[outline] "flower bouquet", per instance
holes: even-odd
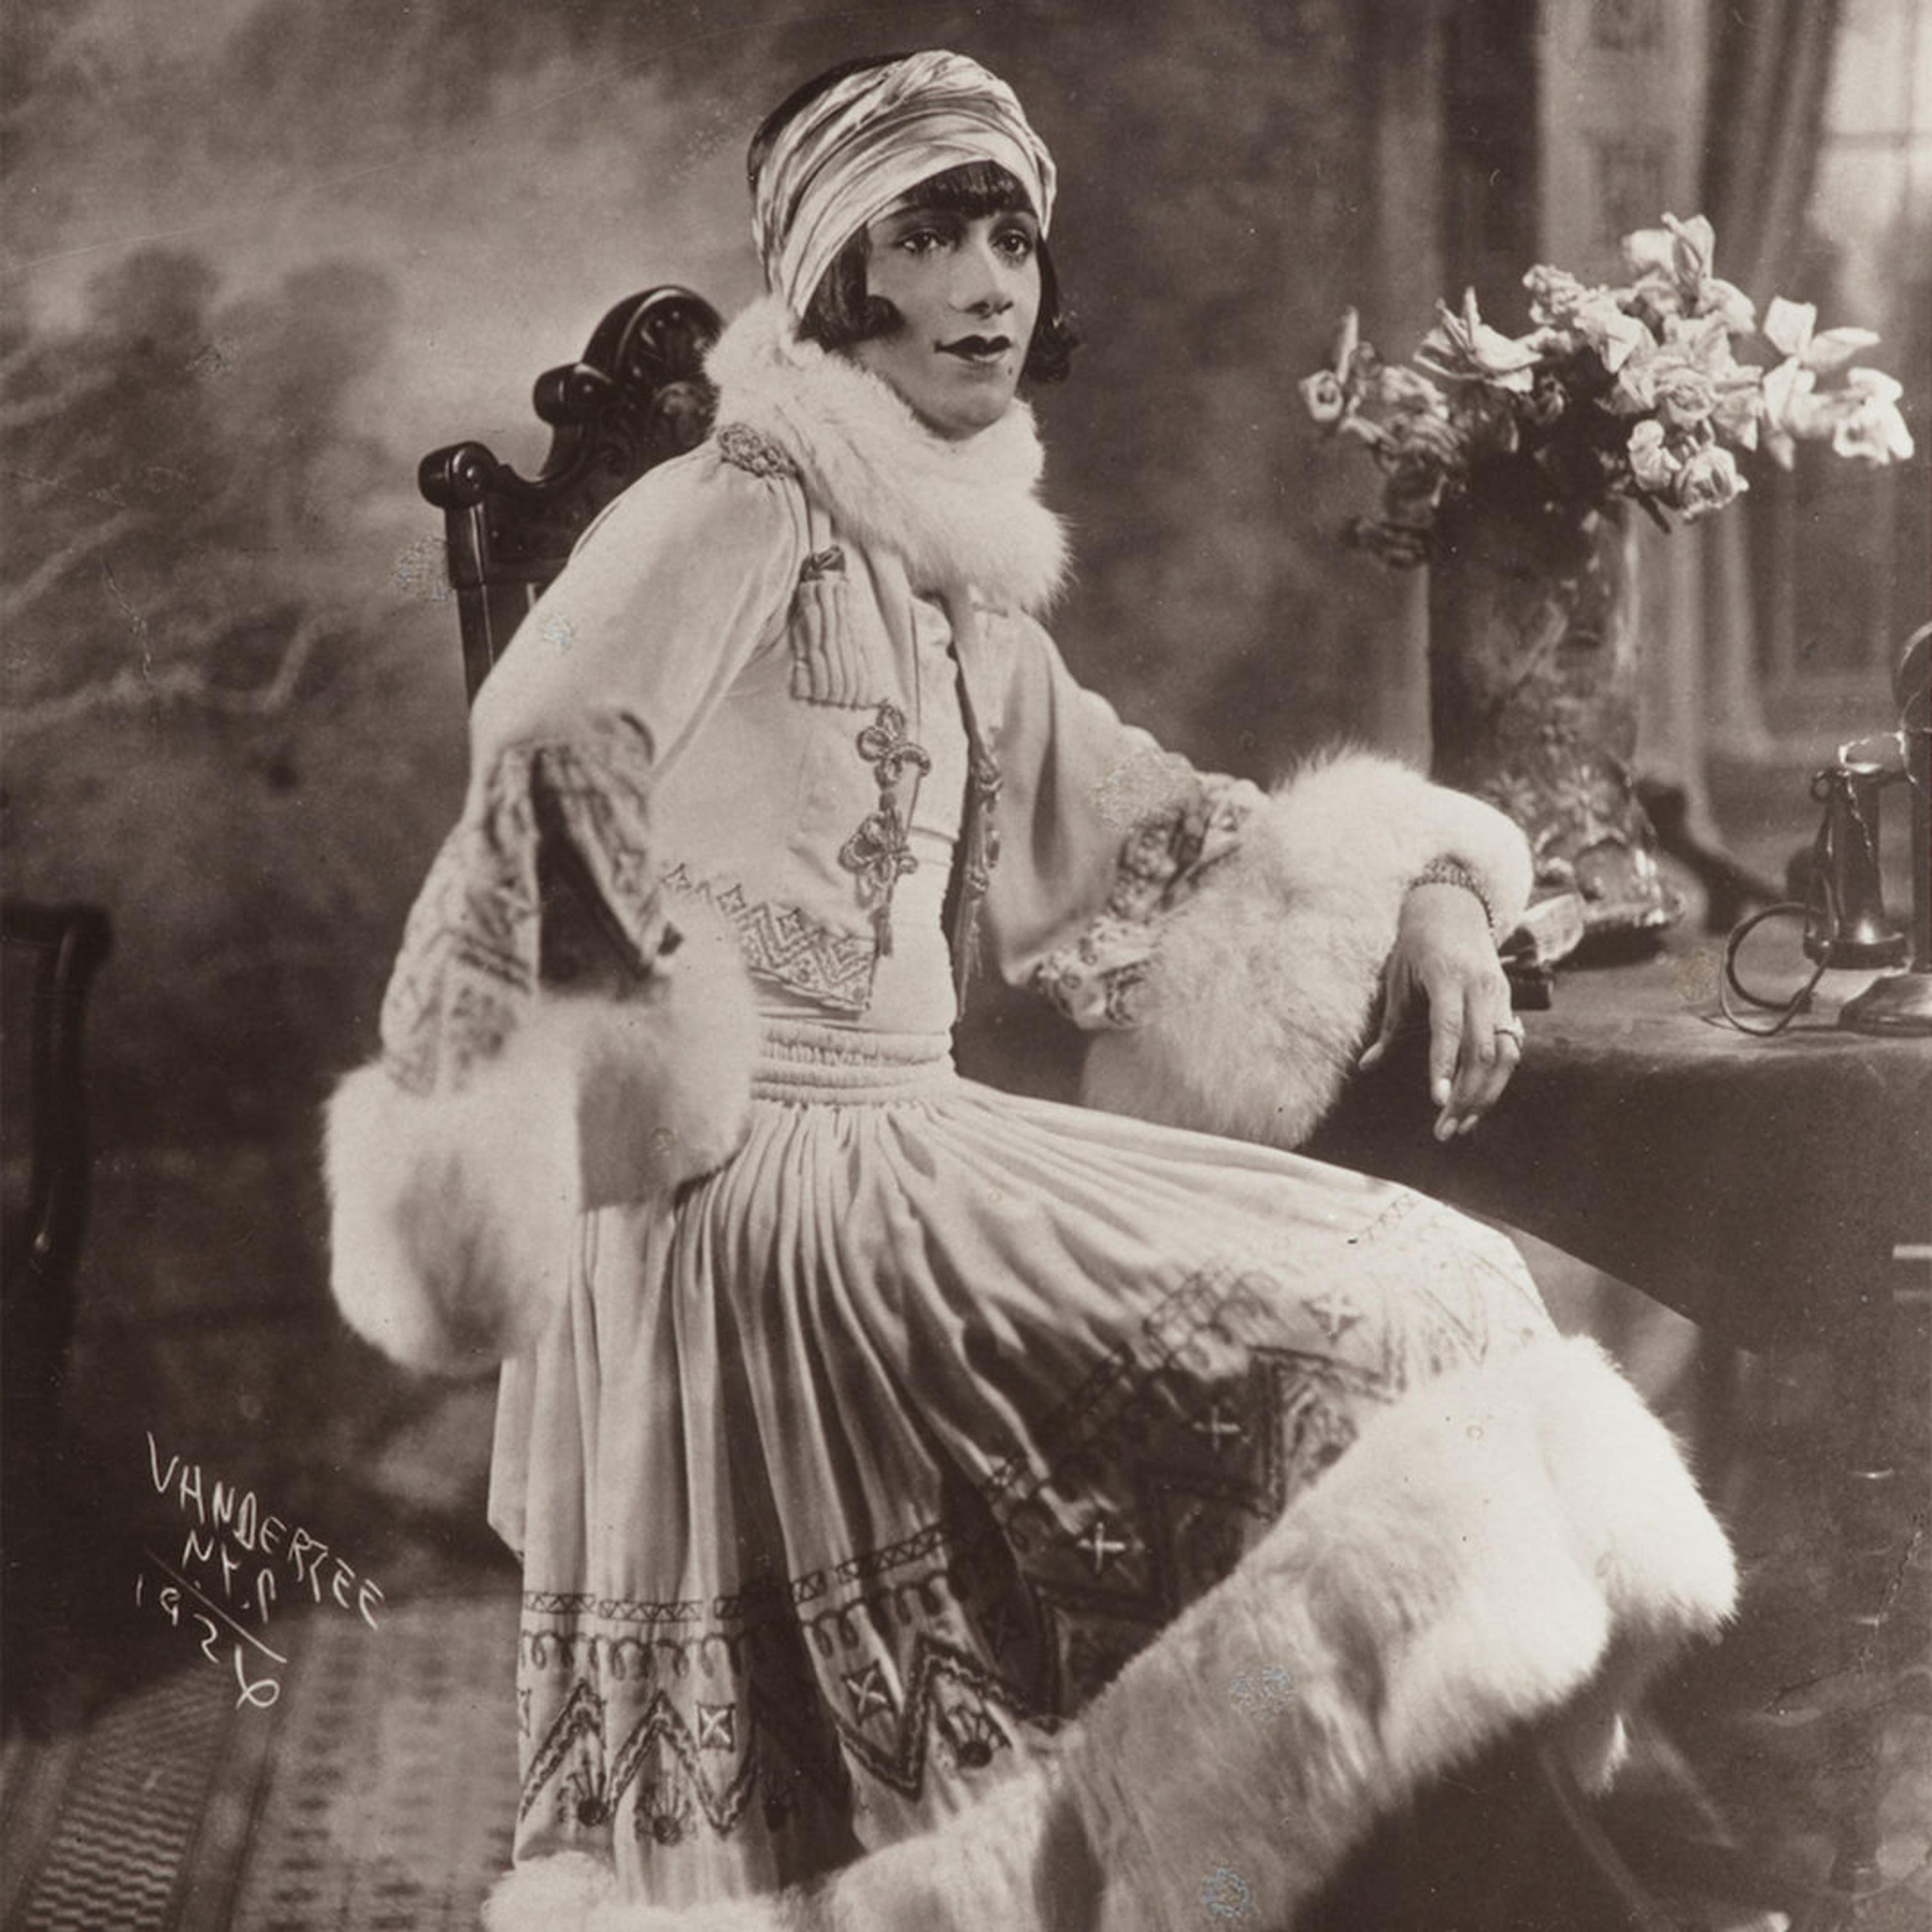
[[[1855,460],[1885,464],[1912,454],[1894,380],[1853,362],[1878,339],[1863,328],[1816,329],[1814,308],[1778,298],[1762,316],[1736,287],[1714,274],[1712,224],[1665,216],[1663,226],[1624,238],[1627,285],[1594,287],[1547,265],[1527,273],[1531,328],[1513,338],[1485,323],[1471,293],[1459,313],[1445,305],[1408,367],[1382,362],[1348,314],[1330,365],[1304,380],[1300,392],[1318,426],[1368,448],[1383,473],[1378,512],[1346,525],[1348,540],[1396,567],[1430,563],[1430,710],[1436,776],[1508,811],[1532,836],[1542,898],[1570,897],[1573,915],[1550,927],[1610,939],[1656,932],[1676,916],[1676,902],[1655,865],[1655,836],[1636,800],[1634,775],[1638,597],[1632,505],[1662,527],[1711,515],[1748,488],[1738,458],[1760,448],[1788,467],[1798,441],[1823,441]],[[1739,349],[1760,334],[1774,356],[1742,360]]]
[[[1796,441],[1828,441],[1837,454],[1878,464],[1910,457],[1914,446],[1898,406],[1900,385],[1879,370],[1849,365],[1879,338],[1861,328],[1816,330],[1816,307],[1776,298],[1764,314],[1761,334],[1780,359],[1770,364],[1738,360],[1737,344],[1760,331],[1754,304],[1732,284],[1713,275],[1714,233],[1708,219],[1664,217],[1663,228],[1636,231],[1624,238],[1628,285],[1589,287],[1562,269],[1538,265],[1524,277],[1533,328],[1522,337],[1507,336],[1481,320],[1472,290],[1458,314],[1445,304],[1408,367],[1384,362],[1360,336],[1354,311],[1345,316],[1332,364],[1300,385],[1310,416],[1327,432],[1361,442],[1384,470],[1381,514],[1350,524],[1348,538],[1390,564],[1412,566],[1428,560],[1442,507],[1486,494],[1506,494],[1519,506],[1592,508],[1624,499],[1668,528],[1672,514],[1693,520],[1724,507],[1748,487],[1736,454],[1762,448],[1788,469]]]

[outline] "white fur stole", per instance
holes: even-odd
[[[898,554],[916,591],[974,587],[992,602],[1036,611],[1049,603],[1066,574],[1066,542],[1060,523],[1036,494],[1044,458],[1030,408],[1017,400],[996,424],[957,442],[933,434],[890,386],[855,362],[801,340],[784,305],[769,296],[754,302],[728,326],[707,358],[708,371],[719,388],[718,424],[742,423],[775,444],[799,465],[808,485],[854,539]]]

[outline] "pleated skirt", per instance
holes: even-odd
[[[586,1850],[613,1862],[632,1895],[675,1904],[779,1886],[939,1821],[1033,1755],[1166,1622],[1220,1576],[1352,1439],[1361,1415],[1422,1379],[1547,1332],[1547,1317],[1507,1239],[1412,1192],[1296,1156],[993,1090],[958,1075],[944,1034],[861,1034],[788,1019],[769,1032],[748,1142],[728,1166],[668,1204],[587,1216],[569,1301],[539,1350],[505,1370],[492,1485],[492,1521],[524,1556],[524,1594],[517,1672],[522,1772],[517,1858]]]

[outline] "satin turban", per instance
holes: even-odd
[[[832,85],[782,127],[753,184],[753,231],[769,287],[800,318],[826,271],[850,238],[922,180],[965,163],[996,162],[1021,182],[1045,234],[1051,218],[1057,176],[1052,160],[1007,85],[968,57],[935,50],[850,74]]]

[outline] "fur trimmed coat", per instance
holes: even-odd
[[[1084,1097],[1108,1109],[1292,1148],[1312,1132],[1361,1046],[1407,885],[1435,859],[1456,860],[1480,881],[1498,937],[1516,922],[1532,878],[1526,843],[1501,814],[1371,753],[1333,753],[1274,790],[1200,777],[1074,681],[1032,614],[1058,591],[1066,562],[1060,526],[1037,499],[1041,449],[1024,406],[964,444],[934,440],[884,384],[803,342],[768,301],[734,322],[713,352],[720,427],[702,449],[652,472],[606,511],[481,692],[472,717],[472,792],[416,908],[383,1008],[382,1060],[349,1077],[331,1105],[326,1142],[336,1297],[352,1325],[400,1360],[445,1372],[482,1370],[528,1346],[556,1304],[564,1229],[579,1210],[664,1194],[718,1165],[741,1135],[758,1037],[748,973],[844,1019],[864,1015],[890,926],[898,854],[850,856],[885,794],[850,744],[866,722],[886,750],[914,704],[915,598],[944,605],[972,730],[972,774],[952,939],[959,981],[981,956],[1095,1032]],[[585,882],[611,948],[591,993],[551,984],[542,954],[562,877]]]

